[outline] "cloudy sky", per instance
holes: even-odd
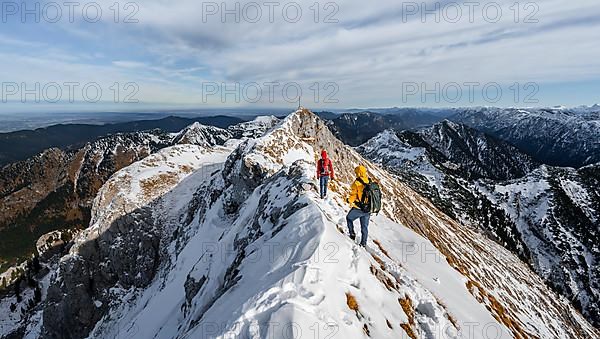
[[[573,0],[462,2],[339,1],[203,2],[195,0],[146,0],[137,2],[96,0],[69,5],[65,2],[2,2],[2,29],[0,33],[0,77],[2,81],[2,111],[21,105],[55,106],[69,104],[89,104],[93,108],[117,107],[292,107],[301,90],[303,105],[313,108],[385,107],[396,106],[511,106],[590,105],[600,101],[600,7],[596,0]]]

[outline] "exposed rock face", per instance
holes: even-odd
[[[193,298],[197,295],[201,288],[203,287],[207,280],[207,277],[203,275],[197,280],[193,277],[190,275],[188,275],[184,287],[185,289],[186,301],[188,305],[192,302]]]
[[[41,261],[45,261],[49,259],[53,256],[60,253],[77,232],[76,230],[72,230],[68,229],[70,230],[53,231],[43,235],[37,240],[36,245],[36,249]]]
[[[94,325],[101,317],[101,313],[97,311],[92,296],[90,292],[94,289],[90,274],[90,269],[89,265],[94,263],[88,263],[84,260],[79,258],[75,258],[66,263],[61,263],[60,267],[63,283],[51,285],[48,289],[46,305],[44,313],[46,332],[45,336],[48,338],[80,338],[84,337],[90,327]]]
[[[253,140],[247,140],[232,152],[225,163],[222,173],[223,180],[226,186],[231,188],[235,187],[235,189],[230,189],[225,191],[225,200],[226,210],[230,213],[236,212],[241,204],[245,201],[247,197],[254,189],[260,185],[268,173],[265,170],[256,160],[251,157],[247,157],[246,153],[254,147],[255,143]]]
[[[152,218],[151,208],[144,208],[117,219],[97,238],[79,245],[76,254],[69,255],[61,260],[58,277],[49,287],[47,301],[44,310],[44,335],[49,338],[84,338],[100,318],[105,315],[109,304],[114,301],[115,296],[111,294],[109,289],[117,283],[123,288],[127,289],[131,287],[141,288],[146,286],[154,277],[159,261],[159,235]]]

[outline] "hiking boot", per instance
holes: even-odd
[[[350,239],[354,241],[356,237],[356,235],[355,234],[351,234],[349,235]]]
[[[366,248],[366,244],[361,243],[358,245],[364,248]]]

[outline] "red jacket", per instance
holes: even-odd
[[[317,165],[317,178],[320,178],[322,176],[327,176],[332,179],[334,178],[334,172],[331,160],[329,159],[325,150],[323,150],[321,154],[322,158],[318,160]]]

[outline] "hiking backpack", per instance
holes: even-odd
[[[362,211],[366,213],[379,213],[381,206],[381,192],[379,184],[373,181],[369,177],[369,182],[367,183],[363,182],[362,179],[358,178],[357,179],[364,187],[363,191],[359,205]]]

